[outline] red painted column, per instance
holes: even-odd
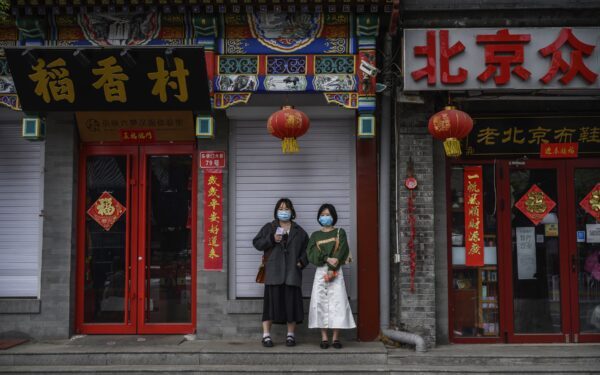
[[[380,331],[379,278],[378,217],[378,183],[377,144],[376,139],[356,139],[356,157],[357,209],[357,228],[358,302],[358,339],[362,341],[371,341],[376,339]]]

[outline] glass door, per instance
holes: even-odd
[[[135,258],[137,254],[137,237],[131,234],[137,232],[137,185],[130,183],[137,175],[137,147],[87,147],[81,151],[78,223],[77,323],[78,333],[136,333],[136,286],[130,282],[136,278]]]
[[[569,254],[571,287],[573,291],[571,301],[572,312],[573,342],[600,342],[600,160],[578,160],[567,163],[569,164],[567,181],[573,181],[573,184],[567,184],[570,210],[569,220],[572,225],[569,240]]]
[[[505,263],[510,267],[508,288],[509,295],[507,312],[508,340],[512,342],[568,342],[570,329],[569,310],[568,243],[566,239],[567,222],[565,198],[565,177],[563,162],[545,161],[527,161],[509,167],[508,189],[509,207],[504,214],[504,221],[510,223],[510,249],[505,253],[510,255],[510,260]]]
[[[188,333],[194,331],[195,311],[195,286],[193,282],[195,273],[195,194],[196,174],[193,165],[193,147],[175,146],[147,146],[141,151],[142,185],[140,220],[144,224],[140,240],[141,255],[138,260],[140,300],[144,305],[139,307],[138,318],[141,323],[140,333]]]
[[[125,146],[85,146],[81,152],[78,220],[77,331],[81,333],[122,334],[147,333],[190,333],[195,331],[195,256],[196,221],[195,208],[196,176],[193,144],[183,145],[129,147]]]

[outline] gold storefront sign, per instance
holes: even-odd
[[[152,133],[152,141],[193,141],[195,138],[193,113],[189,111],[162,111],[158,112],[146,111],[130,111],[128,112],[76,112],[76,118],[80,136],[83,142],[124,142],[131,143],[131,139],[123,139],[124,135],[135,132],[135,130],[144,130],[144,133]]]

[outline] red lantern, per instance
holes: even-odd
[[[461,155],[460,139],[465,138],[471,131],[473,127],[473,119],[466,113],[459,110],[452,106],[446,106],[445,109],[433,115],[429,120],[428,129],[434,138],[444,140],[444,146],[447,157],[457,157]]]
[[[272,114],[267,121],[267,128],[270,134],[281,139],[282,139],[282,149],[283,153],[294,153],[299,151],[299,147],[296,138],[305,134],[309,127],[310,122],[308,116],[301,111],[294,109],[293,106],[284,106],[282,109]]]

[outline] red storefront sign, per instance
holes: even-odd
[[[596,56],[598,44],[597,36],[598,28],[567,27],[559,28],[470,28],[448,29],[404,29],[404,89],[408,91],[460,89],[529,89],[576,88],[591,89],[598,80],[600,69]]]
[[[578,154],[578,143],[572,142],[574,143],[542,143],[540,146],[540,158],[577,158]]]
[[[154,142],[156,138],[155,135],[154,130],[148,129],[120,129],[120,138],[122,142],[129,143],[135,143]]]
[[[225,151],[200,151],[200,168],[205,169],[221,168],[225,168]]]
[[[484,266],[484,250],[483,211],[482,166],[470,166],[464,168],[464,192],[465,198],[464,202],[465,222],[466,266]]]
[[[538,225],[544,218],[557,204],[549,198],[535,183],[519,200],[515,205],[518,209],[536,225]]]
[[[583,199],[580,203],[580,206],[588,213],[592,216],[598,221],[600,221],[600,183],[598,183]]]
[[[105,191],[101,195],[92,205],[87,211],[88,215],[94,219],[97,223],[105,229],[105,231],[109,231],[111,228],[127,209],[119,203],[112,195]]]
[[[223,225],[222,210],[222,175],[221,170],[217,169],[211,170],[208,169],[204,171],[204,268],[207,270],[222,270],[223,266],[223,262],[222,229]]]

